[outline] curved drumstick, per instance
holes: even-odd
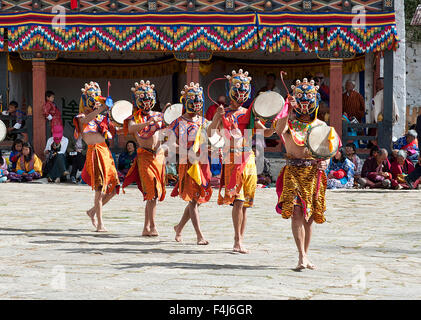
[[[287,96],[290,96],[289,91],[287,88],[287,87],[284,82],[283,78],[283,74],[287,75],[285,74],[288,74],[284,71],[280,71],[280,74],[281,80],[285,89],[286,89]]]
[[[215,81],[220,80],[228,80],[225,78],[217,78],[213,80],[209,83],[207,90],[208,97],[213,103],[218,105],[218,103],[214,100],[211,98],[209,91],[210,89],[210,87]]]

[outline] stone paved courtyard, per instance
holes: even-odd
[[[182,244],[175,243],[173,228],[179,219],[185,204],[181,199],[168,197],[158,208],[157,223],[160,234],[158,238],[141,238],[144,204],[137,189],[131,187],[110,202],[104,209],[105,222],[109,232],[105,234],[95,233],[85,212],[93,199],[93,194],[87,186],[36,184],[9,184],[0,184],[0,299],[7,299],[417,299],[421,299],[421,191],[329,191],[327,195],[327,223],[315,226],[310,257],[319,269],[296,272],[291,270],[296,264],[296,250],[290,229],[290,222],[275,214],[276,194],[274,189],[257,189],[255,209],[250,210],[245,242],[251,253],[247,255],[231,254],[233,234],[230,207],[216,206],[216,189],[211,202],[200,207],[202,228],[211,245],[205,247],[195,245],[195,236],[191,223],[187,223]]]

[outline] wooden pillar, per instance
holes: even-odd
[[[342,59],[330,59],[330,83],[329,94],[330,96],[329,101],[330,117],[329,115],[330,122],[330,126],[333,126],[338,134],[338,135],[342,137],[342,75],[342,68],[343,66]]]
[[[187,83],[188,84],[192,83],[190,82],[199,83],[200,81],[199,64],[199,60],[193,59],[195,60],[187,60],[186,63]]]
[[[383,100],[384,104],[383,108],[383,120],[379,124],[379,130],[378,139],[379,147],[387,149],[390,153],[391,149],[392,140],[393,104],[393,86],[394,76],[393,78],[394,70],[394,50],[384,52],[384,87]]]
[[[1,52],[0,55],[0,90],[1,100],[0,98],[3,107],[3,111],[7,110],[8,104],[8,60],[8,56],[7,58],[8,52]]]
[[[41,158],[44,158],[44,151],[46,143],[46,120],[43,114],[43,106],[45,102],[46,82],[46,65],[44,59],[32,59],[32,71],[33,103],[32,102],[33,110],[33,145],[35,153]]]

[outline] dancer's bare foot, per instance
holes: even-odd
[[[209,243],[208,241],[203,238],[199,239],[197,239],[197,244],[200,245],[208,245]]]
[[[160,235],[159,234],[156,229],[157,228],[152,228],[150,231],[149,235],[152,237],[156,237]]]
[[[89,217],[90,217],[92,224],[96,229],[97,227],[97,223],[95,219],[95,212],[94,208],[92,208],[86,212]]]
[[[108,230],[102,225],[98,225],[96,232],[107,232]]]
[[[143,237],[149,237],[150,235],[150,230],[145,228],[144,227],[142,234]]]
[[[306,260],[305,265],[307,269],[315,270],[316,268],[316,267],[307,257]]]
[[[247,254],[250,252],[245,248],[244,248],[240,242],[235,242],[233,249],[233,253],[234,252],[245,254]]]
[[[178,225],[177,225],[175,226],[174,227],[174,231],[176,232],[175,241],[177,242],[181,242],[182,240],[181,235],[182,234],[178,233]]]
[[[303,256],[299,256],[299,260],[297,265],[295,269],[294,267],[294,271],[300,271],[306,268],[307,262],[306,258]]]

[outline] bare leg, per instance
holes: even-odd
[[[97,225],[97,224],[95,220],[95,212],[96,214],[95,208],[95,204],[92,208],[87,211],[87,215],[91,218],[92,223],[96,229]],[[106,194],[102,194],[102,205],[104,206],[116,193],[115,189],[112,193]]]
[[[235,200],[233,205],[232,214],[233,223],[235,236],[234,239],[234,244],[233,251],[236,252],[244,253],[248,253],[248,252],[242,245],[242,238],[245,228],[245,220],[243,225],[244,215],[245,217],[243,210],[243,201],[237,200]]]
[[[306,256],[305,251],[305,226],[304,228],[305,220],[304,215],[302,211],[302,208],[298,206],[294,206],[294,212],[291,218],[291,223],[292,231],[297,248],[299,255],[299,260],[297,265],[296,270],[301,270],[306,268],[306,262],[304,261]]]
[[[310,260],[308,258],[308,251],[310,244],[312,233],[312,224],[314,220],[314,216],[311,216],[308,222],[306,221],[304,222],[305,236],[305,242],[304,246],[305,252],[307,258],[307,262],[306,267],[309,269],[314,269],[316,268],[314,264],[312,264]]]
[[[192,200],[189,204],[189,209],[190,217],[196,233],[197,237],[197,244],[202,245],[206,245],[210,243],[206,240],[205,240],[200,228],[200,221],[198,209],[198,203]]]
[[[174,230],[176,233],[175,239],[177,242],[181,242],[182,238],[181,237],[181,233],[186,223],[189,221],[190,217],[189,208],[189,203],[185,208],[184,212],[179,223],[175,226],[174,225]]]
[[[102,218],[102,211],[103,203],[102,201],[103,195],[101,191],[102,190],[96,190],[95,193],[95,209],[96,212],[98,223],[96,232],[103,232],[107,231],[104,226]]]
[[[241,240],[242,242],[244,239],[244,235],[246,227],[247,219],[247,208],[243,206],[242,210],[243,216],[240,232]]]
[[[145,209],[145,218],[144,227],[143,231],[142,236],[158,236],[158,233],[155,226],[156,205],[156,199],[152,199],[154,200],[147,200],[147,201]]]

